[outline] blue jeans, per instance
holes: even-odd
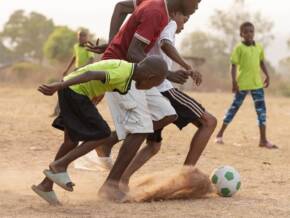
[[[262,87],[261,89],[246,91],[240,91],[235,94],[234,100],[231,106],[227,112],[224,118],[224,122],[225,124],[229,124],[233,119],[235,115],[239,109],[243,102],[248,92],[250,92],[254,102],[257,115],[258,122],[259,126],[265,126],[266,124],[266,107],[264,97],[264,91]]]

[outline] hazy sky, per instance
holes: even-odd
[[[4,23],[6,22],[13,11],[19,9],[23,9],[28,12],[33,11],[39,12],[54,20],[55,24],[63,25],[67,25],[73,28],[81,26],[87,27],[98,36],[105,38],[108,36],[109,26],[110,20],[114,5],[119,0],[83,0],[79,1],[75,0],[52,0],[48,1],[34,0],[0,0],[0,29],[2,29]],[[250,11],[260,11],[266,17],[274,21],[275,26],[273,32],[275,36],[275,39],[267,50],[267,56],[270,61],[276,65],[279,60],[284,57],[290,55],[290,53],[287,49],[286,41],[290,36],[290,31],[288,19],[290,19],[290,1],[286,0],[245,0]],[[215,9],[228,8],[234,0],[202,0],[198,11],[191,17],[190,21],[186,24],[185,29],[178,37],[178,43],[186,33],[196,30],[208,29],[208,19],[213,13]]]

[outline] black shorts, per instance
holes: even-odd
[[[58,97],[60,109],[60,113],[58,117],[53,121],[52,126],[58,129],[62,130],[66,129],[71,140],[74,141],[89,141],[102,139],[110,136],[111,131],[107,123],[102,117],[95,106],[90,100],[87,96],[81,95],[75,92],[69,88],[62,89],[58,93]]]
[[[160,93],[164,96],[169,100],[174,109],[175,109],[178,116],[177,120],[173,123],[180,129],[181,129],[186,126],[190,123],[192,123],[196,126],[200,128],[201,124],[200,120],[205,111],[204,107],[192,98],[184,93],[175,88],[174,88],[167,91]]]

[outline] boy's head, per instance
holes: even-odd
[[[136,82],[136,88],[145,90],[159,85],[163,82],[166,77],[168,70],[167,65],[163,59],[159,56],[149,56],[144,59],[144,60],[137,64],[137,67],[134,73],[134,79]]]
[[[200,0],[182,0],[180,1],[181,5],[181,11],[185,16],[189,16],[195,12],[198,8],[198,4],[202,1]]]
[[[240,27],[240,35],[244,40],[246,42],[252,42],[254,41],[255,29],[254,25],[250,22],[244,22]]]
[[[176,32],[177,34],[181,32],[184,28],[184,24],[188,21],[189,17],[190,16],[185,16],[183,13],[179,12],[176,12],[172,13],[172,20],[174,20],[175,21],[177,25],[177,29]]]
[[[77,35],[79,44],[81,45],[85,45],[83,44],[87,43],[88,39],[88,33],[86,31],[82,30],[78,31]]]

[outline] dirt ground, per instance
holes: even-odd
[[[180,200],[145,203],[120,204],[108,202],[103,202],[96,197],[98,189],[106,177],[107,172],[90,172],[80,171],[70,168],[70,174],[77,186],[72,194],[56,188],[56,192],[63,204],[62,208],[49,206],[41,200],[30,190],[30,186],[37,183],[43,178],[42,171],[53,158],[56,151],[62,140],[62,134],[50,126],[52,119],[49,115],[51,114],[56,101],[56,97],[44,97],[33,88],[21,88],[1,85],[0,92],[0,217],[142,217],[183,217],[251,217],[290,217],[290,173],[289,169],[290,161],[289,157],[290,151],[289,135],[290,121],[290,99],[267,96],[268,116],[268,137],[281,148],[275,151],[258,148],[258,129],[256,123],[256,115],[249,95],[241,110],[225,135],[225,145],[214,145],[213,137],[198,163],[198,168],[209,174],[216,167],[223,165],[230,165],[239,170],[242,180],[242,187],[238,194],[231,198],[222,198],[215,195],[203,199],[193,200]],[[191,137],[196,129],[192,126],[188,126],[181,132],[174,126],[170,126],[165,131],[163,147],[159,154],[146,164],[134,177],[146,174],[155,171],[179,166],[183,163]],[[213,114],[218,118],[220,124],[225,111],[232,99],[231,94],[217,93],[190,93],[198,100]],[[99,108],[106,119],[112,124],[109,112],[104,101]],[[114,149],[115,158],[119,146]]]

